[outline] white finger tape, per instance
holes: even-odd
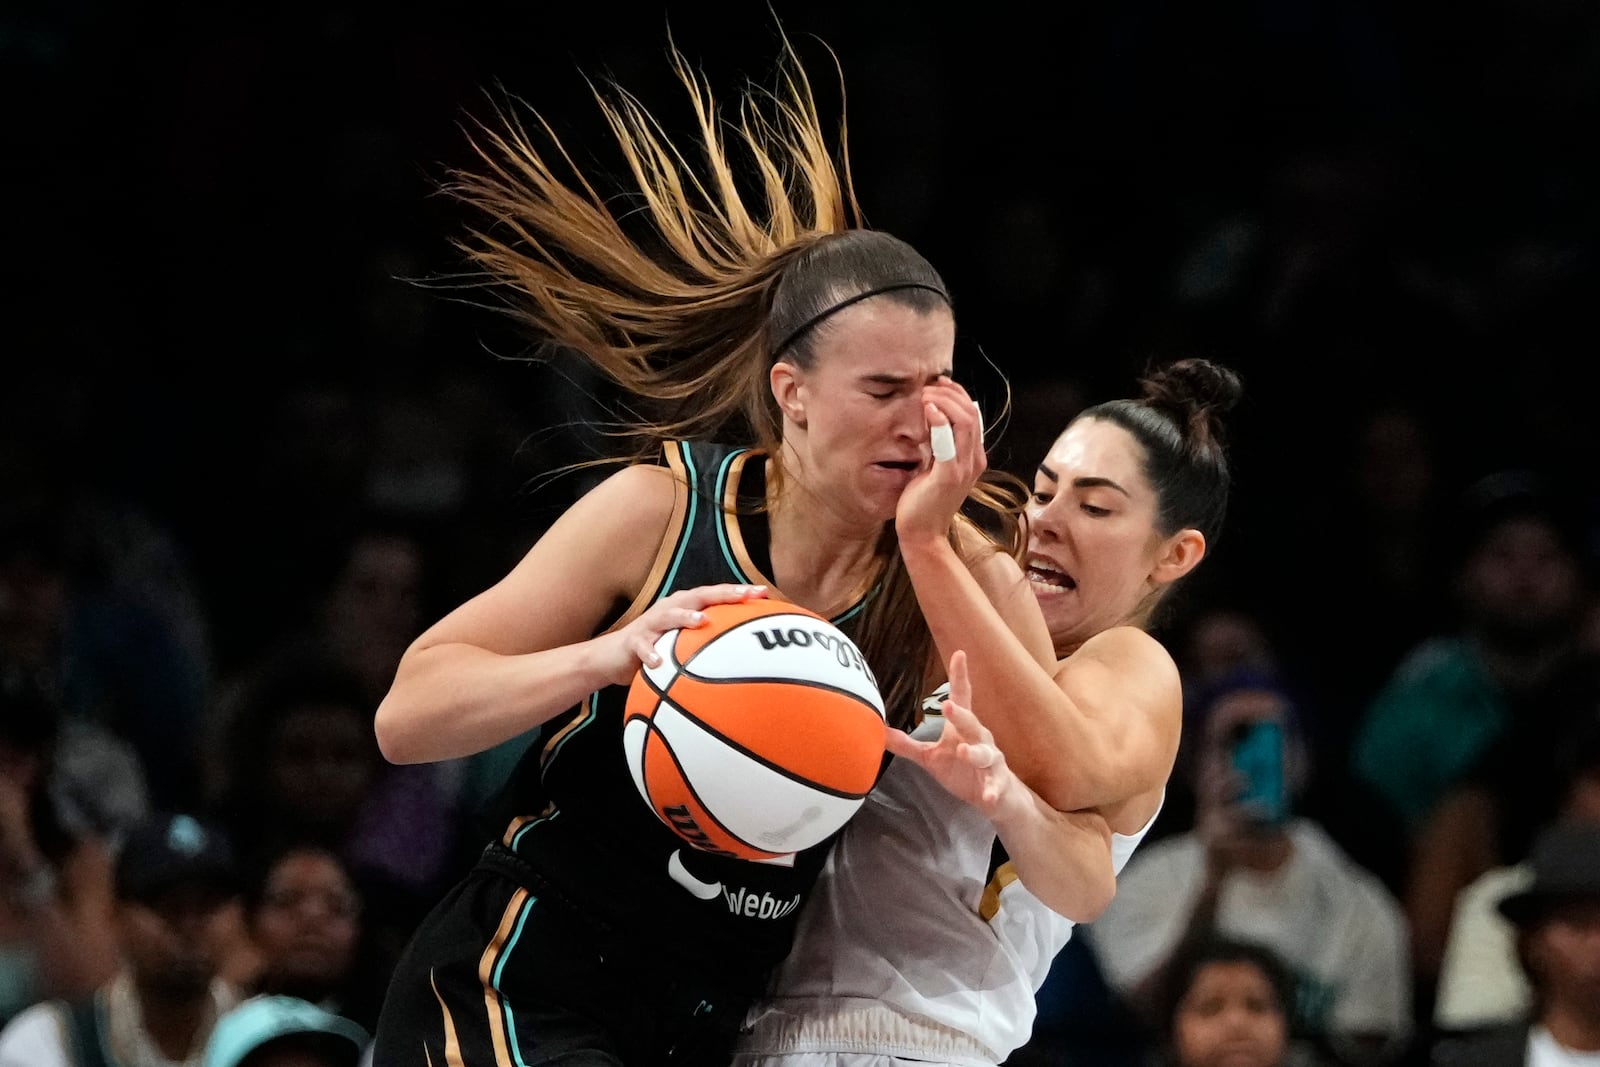
[[[985,431],[985,426],[981,409],[975,400],[974,409],[977,417],[978,431],[978,439],[982,441]]]
[[[945,462],[955,459],[956,453],[953,430],[949,423],[933,425],[930,429],[930,445],[934,461]]]

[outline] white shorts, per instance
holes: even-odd
[[[858,998],[788,998],[759,1006],[751,1012],[733,1058],[733,1067],[919,1067],[995,1067],[996,1055],[971,1036],[922,1016],[904,1014],[880,1002]]]
[[[732,1067],[939,1067],[938,1061],[934,1061],[868,1053],[822,1053],[810,1052],[783,1054],[736,1054],[732,1061]]]

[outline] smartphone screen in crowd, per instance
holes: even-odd
[[[1240,790],[1234,801],[1242,807],[1247,819],[1263,825],[1281,825],[1287,817],[1287,798],[1284,774],[1284,743],[1282,723],[1272,720],[1259,720],[1242,724],[1234,731],[1231,748],[1232,764],[1240,782]]]

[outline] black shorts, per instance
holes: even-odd
[[[492,852],[430,912],[413,936],[392,977],[375,1033],[373,1067],[533,1067],[540,1064],[646,1067],[657,1064],[725,1067],[751,995],[733,992],[687,970],[663,965],[656,953],[642,953],[549,892],[513,856]]]

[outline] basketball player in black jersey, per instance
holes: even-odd
[[[862,227],[846,169],[832,155],[804,73],[786,43],[777,93],[746,89],[731,143],[703,82],[673,53],[697,116],[700,145],[682,152],[663,144],[656,121],[627,96],[600,99],[635,188],[629,198],[656,230],[647,253],[612,215],[604,192],[552,168],[571,159],[553,139],[541,150],[515,122],[481,132],[481,172],[457,174],[448,189],[483,221],[460,242],[491,287],[540,340],[580,353],[642,403],[671,414],[636,425],[638,452],[563,514],[504,578],[434,623],[406,652],[374,724],[385,756],[398,763],[455,759],[541,729],[507,790],[516,810],[468,877],[441,901],[416,933],[389,987],[373,1046],[375,1065],[725,1064],[743,1011],[786,950],[829,841],[778,863],[750,863],[694,850],[661,823],[635,792],[622,751],[621,711],[628,684],[664,630],[697,624],[702,607],[765,592],[831,618],[854,638],[878,679],[892,724],[906,726],[943,671],[898,550],[893,521],[902,490],[932,464],[927,407],[935,403],[958,443],[982,434],[976,405],[951,377],[955,324],[948,291],[935,269],[903,240]],[[948,534],[970,579],[1037,664],[1054,665],[1048,631],[1005,541],[1015,532],[1015,504],[981,478],[969,494],[992,522],[953,519]],[[734,154],[771,179],[756,210],[736,191]],[[709,174],[682,174],[683,160],[705,158]]]

